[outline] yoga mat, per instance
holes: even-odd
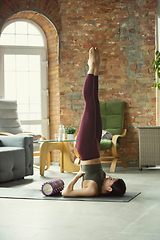
[[[133,192],[131,193],[126,193],[124,196],[120,197],[111,196],[109,197],[104,196],[92,197],[80,197],[72,198],[58,196],[50,197],[52,201],[55,197],[55,200],[70,201],[84,201],[101,202],[129,202],[133,199],[140,194],[140,192],[138,193]]]
[[[59,178],[63,180],[65,184],[71,180],[75,174],[71,174],[59,173],[59,168],[58,166],[57,170],[55,166],[50,166],[51,170],[47,170],[44,177],[40,176],[39,173],[39,169],[34,169],[34,175],[32,176],[28,176],[23,179],[2,183],[0,183],[0,198],[21,199],[42,200],[72,201],[86,201],[91,202],[89,201],[96,202],[129,202],[139,195],[141,193],[139,192],[126,192],[125,196],[119,197],[108,197],[104,196],[94,197],[82,197],[72,198],[64,197],[59,194],[51,196],[47,196],[43,195],[41,191],[41,187],[45,182]]]
[[[0,198],[20,199],[42,200],[48,200],[67,201],[83,201],[102,202],[129,202],[140,194],[140,192],[127,192],[121,197],[109,196],[87,197],[75,197],[77,198],[65,197],[61,196],[61,194],[56,194],[52,196],[44,196],[40,190],[40,189],[32,189],[27,188],[19,187],[8,188],[0,187]]]

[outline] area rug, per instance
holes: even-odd
[[[20,199],[41,200],[47,200],[68,201],[82,201],[103,202],[129,202],[139,195],[141,193],[139,192],[126,192],[124,196],[120,197],[108,197],[104,196],[92,197],[84,197],[70,198],[61,196],[61,194],[57,194],[52,196],[47,197],[42,194],[41,189],[42,184],[50,180],[52,180],[58,178],[62,179],[65,183],[66,184],[68,184],[75,174],[76,173],[60,173],[59,171],[59,167],[58,169],[51,167],[49,170],[45,171],[45,176],[43,176],[43,177],[39,175],[39,170],[35,169],[34,171],[34,175],[33,176],[29,176],[24,179],[4,183],[0,183],[0,198]]]

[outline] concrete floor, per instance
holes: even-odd
[[[117,168],[117,172],[110,175],[114,177],[120,177],[124,179],[127,185],[127,191],[134,192],[141,191],[141,194],[130,202],[126,203],[106,202],[63,202],[59,201],[4,199],[0,199],[0,240],[26,240],[30,239],[39,240],[45,239],[50,240],[102,240],[160,240],[160,168],[152,169],[154,168],[143,169],[143,171],[139,171],[138,168],[131,168],[125,169],[121,168]],[[67,183],[76,173],[59,173],[59,166],[53,166],[45,172],[45,177],[39,177],[42,179],[46,180],[48,175],[53,175],[53,178],[58,176]],[[39,171],[35,170],[35,174],[39,174]],[[107,173],[108,168],[104,168]]]

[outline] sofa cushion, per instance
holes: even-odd
[[[23,178],[25,175],[25,152],[24,148],[12,147],[1,147],[0,150],[0,182],[4,182],[18,179]]]
[[[15,134],[23,132],[20,121],[19,122],[17,108],[17,103],[16,101],[12,101],[0,99],[0,132],[6,132],[10,133]]]
[[[23,150],[23,148],[17,147],[5,147],[3,146],[0,148],[0,152],[10,152],[19,150]]]

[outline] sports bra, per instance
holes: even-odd
[[[92,180],[96,182],[98,187],[98,195],[102,194],[101,193],[102,185],[103,181],[106,176],[106,174],[103,170],[101,164],[101,163],[97,164],[83,165],[82,166],[82,171],[86,172],[85,173],[85,175],[83,175],[83,181],[86,180]]]

